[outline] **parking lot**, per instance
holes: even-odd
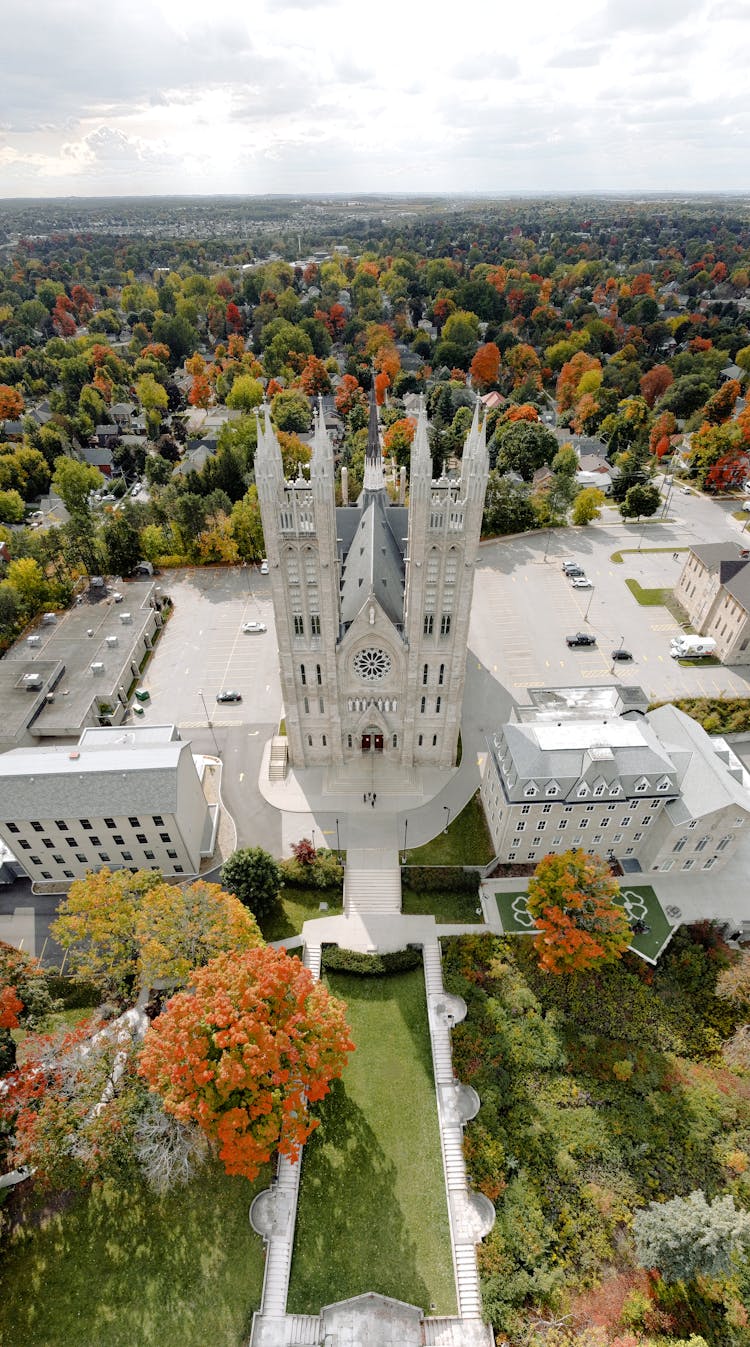
[[[644,588],[673,587],[687,556],[683,549],[675,560],[671,549],[685,548],[684,531],[679,538],[673,525],[650,525],[637,549],[642,530],[600,527],[583,530],[559,530],[482,545],[477,569],[470,632],[470,648],[517,700],[523,700],[524,688],[586,682],[639,684],[653,701],[688,696],[749,695],[750,667],[684,666],[670,658],[669,642],[681,630],[667,608],[641,606],[624,583],[631,576]],[[578,559],[594,587],[575,590],[562,571],[563,559]],[[565,637],[579,631],[592,633],[597,646],[569,650]],[[613,663],[612,651],[622,645],[634,655],[632,663]],[[622,564],[610,560],[617,550],[624,550]],[[666,546],[666,551],[654,552],[646,549]]]
[[[174,609],[142,682],[152,697],[146,714],[152,723],[173,722],[184,728],[200,728],[209,720],[214,727],[278,722],[281,706],[277,650],[269,578],[261,575],[256,567],[239,568],[199,568],[167,572],[157,578],[165,593],[173,599]],[[242,696],[241,704],[217,704],[216,694],[225,689],[237,690]],[[266,634],[244,634],[242,624],[258,620],[268,625]]]

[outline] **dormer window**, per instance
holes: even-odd
[[[583,798],[587,798],[589,794],[589,786],[584,782],[579,785],[577,792],[577,798],[581,799]]]
[[[649,789],[649,780],[645,777],[641,777],[635,784],[635,791],[638,793],[643,793]]]
[[[606,782],[600,781],[595,785],[593,793],[595,797],[600,797],[604,795],[606,790]]]
[[[669,790],[671,784],[669,779],[666,775],[658,781],[657,786],[657,790],[661,792]]]
[[[525,787],[524,792],[524,796],[527,798],[531,798],[537,795],[537,786],[532,782]]]
[[[545,795],[549,797],[556,796],[560,793],[560,789],[559,785],[556,781],[552,781],[547,784],[545,791]]]
[[[609,794],[610,797],[615,797],[621,795],[621,787],[618,781],[610,785]]]

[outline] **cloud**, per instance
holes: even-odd
[[[470,54],[452,65],[449,72],[455,79],[473,81],[508,79],[514,78],[519,73],[519,65],[516,59],[506,54],[490,53],[484,51]]]
[[[574,48],[559,52],[546,63],[549,67],[572,68],[581,68],[594,66],[598,64],[605,49],[603,43],[595,46]]]

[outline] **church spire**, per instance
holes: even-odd
[[[364,484],[364,493],[383,491],[385,487],[382,462],[382,454],[380,446],[377,405],[375,394],[373,386],[370,395],[368,438],[365,461]]]

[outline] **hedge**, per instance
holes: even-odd
[[[399,951],[371,954],[344,949],[334,945],[322,947],[322,965],[325,970],[364,976],[380,976],[409,971],[422,965],[422,949],[411,946]]]
[[[62,1003],[62,1009],[69,1010],[88,1008],[95,1008],[102,1004],[104,998],[101,989],[91,982],[77,979],[50,972],[45,975],[51,998]]]
[[[474,892],[478,890],[480,877],[478,871],[466,870],[459,866],[402,866],[402,882],[415,892],[436,891]]]

